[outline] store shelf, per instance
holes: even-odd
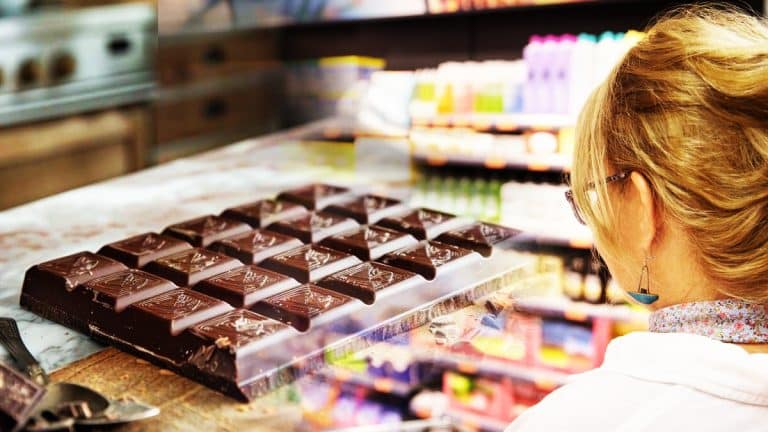
[[[317,373],[325,378],[333,381],[355,385],[374,390],[380,393],[389,394],[402,397],[408,397],[416,387],[396,380],[388,378],[381,378],[371,377],[365,374],[355,372],[339,367],[328,367]]]
[[[598,305],[582,302],[576,302],[564,297],[563,298],[541,297],[532,297],[528,298],[520,298],[515,301],[515,309],[521,311],[532,313],[544,316],[551,316],[564,318],[573,321],[585,321],[595,318],[607,318],[615,321],[626,322],[646,322],[648,318],[648,312],[636,309],[628,305],[616,305],[602,304]]]
[[[453,353],[446,351],[420,352],[418,358],[420,362],[428,363],[448,369],[468,374],[488,375],[529,381],[542,390],[552,390],[566,383],[571,375],[567,373],[538,367],[519,364],[512,361],[502,361],[487,356],[481,358]]]
[[[494,132],[498,133],[532,131],[543,131],[556,132],[567,127],[573,127],[577,121],[571,116],[551,114],[444,114],[431,117],[412,117],[412,126],[423,127],[468,128],[480,132]]]
[[[413,158],[414,162],[435,167],[452,166],[480,167],[492,170],[511,170],[537,172],[566,173],[570,171],[571,165],[571,157],[558,154],[537,155],[531,154],[523,154],[505,158],[494,156],[489,157],[445,154],[441,153],[433,153],[431,154],[414,154]]]

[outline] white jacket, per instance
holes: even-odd
[[[575,376],[570,383],[555,391],[535,406],[526,411],[507,428],[506,432],[583,432],[663,432],[768,431],[768,354],[750,354],[737,346],[690,334],[637,332],[616,339],[609,344],[603,365],[595,370]]]

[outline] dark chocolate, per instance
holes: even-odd
[[[185,329],[226,313],[233,309],[230,305],[223,301],[186,288],[173,290],[131,305],[122,312],[119,320],[112,319],[104,322],[94,322],[95,331],[164,357],[175,363],[180,362],[189,355],[192,347],[179,343],[177,338]]]
[[[420,274],[428,280],[434,280],[437,275],[449,269],[451,264],[455,263],[463,258],[472,255],[472,251],[454,246],[432,241],[419,243],[418,245],[391,253],[382,258],[383,262],[393,266],[399,267]]]
[[[352,218],[361,224],[373,224],[386,217],[393,217],[406,212],[410,209],[399,201],[394,199],[373,195],[366,195],[344,203],[331,205],[325,208],[324,211]]]
[[[25,274],[20,301],[20,305],[44,317],[88,334],[88,313],[90,302],[82,295],[72,295],[79,285],[94,279],[125,270],[126,266],[109,258],[88,252],[82,252],[33,266]]]
[[[313,319],[335,308],[336,308],[353,300],[342,294],[311,284],[305,284],[282,293],[263,300],[255,304],[250,310],[285,323],[303,332],[309,329]]]
[[[258,374],[273,365],[264,363],[269,353],[259,349],[255,346],[265,338],[278,332],[290,329],[288,325],[263,316],[245,309],[236,309],[225,314],[200,323],[189,329],[188,334],[195,339],[190,342],[194,347],[186,361],[191,365],[203,373],[222,377],[235,382],[240,382]]]
[[[225,218],[218,216],[209,215],[203,217],[197,218],[169,226],[163,232],[163,234],[176,237],[188,242],[194,246],[201,247],[205,247],[216,241],[244,233],[252,229],[249,225],[240,221]]]
[[[203,280],[233,269],[242,265],[238,260],[216,252],[200,248],[195,248],[153,261],[146,266],[145,270],[171,281],[180,286],[191,286]]]
[[[135,268],[140,268],[150,262],[160,258],[192,248],[190,244],[185,241],[169,236],[152,233],[145,233],[133,237],[106,245],[101,248],[98,253],[102,255],[107,256],[121,262],[130,267]]]
[[[221,216],[246,223],[255,228],[262,228],[279,221],[297,217],[307,212],[306,208],[298,204],[285,201],[269,200],[261,200],[253,203],[228,209],[221,213]]]
[[[316,243],[327,237],[353,230],[359,226],[353,219],[324,212],[311,212],[293,219],[289,219],[273,224],[268,227],[269,230],[281,233],[295,237],[306,243]]]
[[[299,204],[311,210],[318,210],[333,204],[341,203],[353,199],[354,197],[347,188],[323,184],[312,184],[303,187],[283,192],[278,195],[277,199],[291,202]]]
[[[397,230],[410,233],[415,237],[420,240],[432,239],[447,231],[459,228],[467,224],[465,220],[450,214],[433,210],[421,208],[410,212],[399,217],[384,218],[378,222],[378,225]]]
[[[200,282],[195,286],[195,290],[223,300],[235,307],[247,307],[260,300],[299,285],[297,281],[287,276],[253,265],[238,268]]]
[[[82,284],[82,292],[94,303],[111,311],[120,312],[132,304],[177,288],[175,284],[170,281],[149,273],[135,269],[130,269],[111,274]]]
[[[336,272],[360,263],[358,257],[317,245],[309,244],[272,257],[262,262],[260,266],[289,276],[302,283],[308,283],[322,278]]]
[[[30,415],[42,398],[45,393],[45,389],[24,375],[18,372],[4,363],[0,363],[0,430],[5,431],[14,432],[21,429],[26,423]]]
[[[470,226],[456,230],[449,231],[438,236],[436,240],[440,242],[476,251],[485,257],[490,257],[495,245],[521,233],[521,231],[494,224],[484,223],[478,223]]]
[[[392,288],[407,283],[413,283],[423,280],[414,273],[377,262],[365,262],[327,277],[317,282],[319,286],[336,291],[351,297],[357,298],[369,305],[375,303],[377,292],[388,288]]]
[[[364,261],[377,259],[386,254],[402,248],[415,245],[419,242],[410,234],[381,227],[375,226],[364,226],[357,231],[350,233],[341,234],[326,238],[321,243],[321,245],[352,254]]]
[[[259,229],[226,239],[215,242],[208,247],[209,249],[220,252],[238,259],[245,264],[251,264],[260,262],[267,258],[300,246],[303,244],[299,239],[279,233]]]

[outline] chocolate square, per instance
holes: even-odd
[[[146,265],[145,270],[171,281],[180,286],[191,286],[203,280],[233,269],[242,265],[238,260],[216,252],[200,248],[196,248],[162,258]]]
[[[403,285],[407,283],[415,283],[422,280],[414,273],[377,262],[366,262],[331,275],[317,282],[319,286],[336,291],[351,297],[357,298],[369,305],[375,303],[377,291]]]
[[[465,249],[454,246],[432,241],[419,243],[418,245],[400,250],[389,254],[382,258],[382,262],[420,274],[428,280],[433,280],[438,275],[461,263],[466,258],[479,257],[470,250]]]
[[[252,265],[241,267],[200,282],[196,285],[195,290],[223,300],[236,307],[247,307],[262,299],[299,285],[297,281],[285,275]]]
[[[502,226],[488,223],[478,223],[467,227],[447,232],[438,236],[436,240],[440,242],[476,251],[485,257],[492,256],[493,246],[521,233],[522,231]]]
[[[352,218],[361,224],[372,224],[386,217],[393,217],[406,212],[410,209],[398,200],[369,194],[344,203],[331,205],[325,208],[324,211]]]
[[[130,267],[135,268],[139,268],[154,260],[192,248],[190,244],[182,240],[169,236],[152,233],[145,233],[133,237],[106,245],[101,248],[98,253],[102,255],[107,256],[121,262]]]
[[[278,195],[277,199],[291,202],[299,204],[311,210],[318,210],[328,206],[350,200],[354,197],[347,188],[323,184],[312,184],[295,189],[283,192]]]
[[[264,339],[276,333],[289,330],[295,337],[295,331],[283,323],[244,309],[237,309],[196,325],[187,331],[184,338],[193,349],[186,361],[204,374],[223,377],[236,383],[259,374],[275,366],[274,361],[270,361],[270,356],[274,351],[262,348],[259,344]]]
[[[364,261],[373,260],[377,259],[386,254],[402,248],[415,245],[419,242],[410,234],[381,227],[375,226],[365,226],[357,231],[350,233],[341,234],[326,238],[321,243],[321,245],[352,254]]]
[[[26,423],[30,415],[42,398],[45,393],[45,388],[39,385],[24,375],[16,371],[12,368],[4,363],[0,363],[0,430],[5,431],[14,432],[22,429]]]
[[[197,218],[169,226],[163,232],[163,234],[173,236],[188,242],[194,246],[201,247],[205,247],[216,241],[244,233],[252,229],[250,226],[242,222],[217,216],[210,215]]]
[[[352,301],[352,299],[342,294],[311,284],[305,284],[282,293],[263,300],[255,304],[250,310],[288,324],[303,332],[309,329],[313,319],[333,309]]]
[[[327,237],[348,231],[353,230],[359,226],[355,221],[349,218],[324,212],[311,212],[297,218],[281,221],[271,225],[267,228],[271,231],[278,232],[295,237],[306,243],[316,243]]]
[[[261,200],[253,203],[235,207],[228,209],[221,213],[221,216],[246,223],[255,228],[263,228],[275,222],[300,216],[308,211],[306,208],[298,204],[285,201],[269,200]]]
[[[94,303],[114,312],[121,312],[127,307],[132,304],[177,288],[172,282],[149,273],[135,269],[129,269],[86,282],[82,286],[84,292]]]
[[[172,336],[178,335],[187,328],[227,312],[233,308],[223,301],[189,289],[182,288],[170,291],[131,305],[125,312],[131,315],[125,317],[126,322],[134,325],[137,331],[152,332]]]
[[[20,305],[45,318],[52,320],[85,333],[89,332],[90,299],[82,295],[74,295],[81,283],[128,269],[125,265],[109,258],[88,252],[82,252],[33,266],[25,274],[20,301]]]
[[[420,240],[432,239],[447,231],[459,228],[467,224],[466,220],[447,213],[421,208],[423,209],[417,209],[399,217],[385,218],[379,221],[378,225],[397,230],[410,233],[415,237]]]
[[[246,264],[258,263],[267,258],[300,246],[303,244],[299,239],[274,232],[259,229],[215,242],[208,247],[209,249],[220,252],[238,259]]]
[[[355,256],[317,245],[310,244],[272,257],[262,262],[260,266],[275,271],[285,274],[302,283],[306,283],[317,280],[336,272],[360,263],[359,259]]]

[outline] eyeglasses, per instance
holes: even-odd
[[[574,199],[573,192],[570,188],[569,190],[565,191],[565,198],[569,203],[573,211],[576,218],[581,225],[586,225],[586,221],[583,215],[577,205]],[[604,179],[604,183],[608,184],[609,183],[623,180],[629,177],[632,171],[622,171],[622,172],[609,176]],[[595,182],[590,182],[587,187],[591,189],[595,187]]]

